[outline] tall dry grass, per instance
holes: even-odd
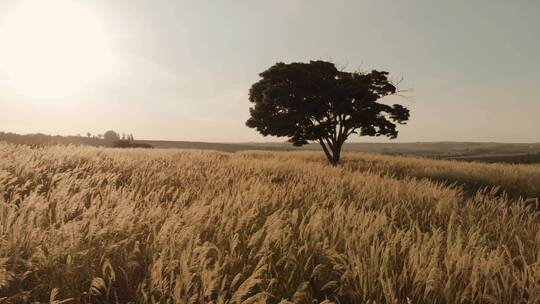
[[[518,199],[510,199],[495,191],[485,190],[475,193],[432,177],[441,175],[479,181],[487,186],[516,185],[528,195],[527,179],[520,182],[515,171],[531,178],[538,178],[538,167],[476,165],[350,154],[342,167],[329,167],[318,152],[282,153],[247,152],[232,154],[203,151],[153,150],[118,150],[81,147],[49,147],[36,149],[0,143],[0,296],[5,303],[36,301],[58,303],[63,300],[82,303],[317,303],[399,303],[540,303],[540,215]]]

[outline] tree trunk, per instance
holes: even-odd
[[[333,157],[334,165],[335,165],[339,164],[340,160],[341,149],[341,145],[337,146],[336,146],[333,151]]]
[[[325,155],[330,163],[334,165],[336,165],[333,162],[333,156],[330,152],[328,147],[326,145],[322,139],[319,139],[319,142],[324,151]]]
[[[331,165],[336,166],[339,164],[340,160],[341,149],[342,145],[340,144],[332,145],[330,144],[326,145],[322,139],[320,139],[319,142],[322,147],[325,154],[328,160]]]

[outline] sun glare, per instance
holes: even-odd
[[[112,57],[111,46],[105,28],[98,18],[87,8],[73,1],[66,0],[32,1],[23,1],[9,12],[4,20],[0,20],[0,72],[12,88],[22,95],[37,98],[56,98],[68,96],[78,92],[111,71],[114,61]]]

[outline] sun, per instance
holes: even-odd
[[[56,98],[69,96],[75,94],[102,77],[112,70],[114,62],[108,33],[100,19],[92,13],[90,9],[74,1],[66,0],[23,0],[7,14],[6,18],[0,21],[0,71],[6,84],[22,95],[37,98]]]

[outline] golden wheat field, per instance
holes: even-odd
[[[192,150],[121,150],[75,146],[31,147],[0,142],[0,303],[202,303],[540,303],[540,213],[534,204],[526,204],[522,198],[540,196],[540,166],[475,164],[355,153],[344,154],[344,164],[337,167],[328,166],[320,152],[247,152],[228,153]]]

